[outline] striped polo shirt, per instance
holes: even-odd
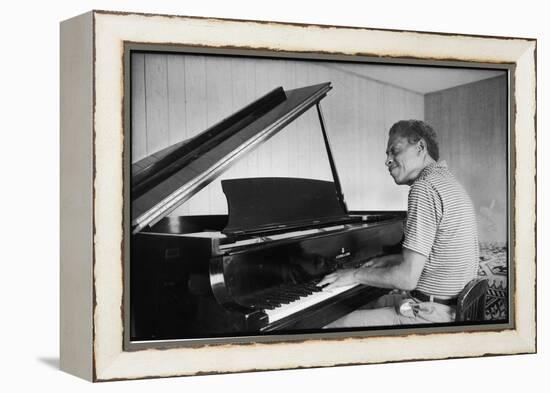
[[[479,248],[475,213],[471,200],[463,188],[448,170],[445,160],[428,165],[410,187],[408,199],[408,207],[403,246],[427,257],[427,261],[422,272],[416,289],[428,294],[436,296],[457,296],[468,282],[476,277],[479,261]]]

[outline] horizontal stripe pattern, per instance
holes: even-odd
[[[463,188],[448,170],[446,163],[443,161],[431,164],[424,169],[412,185],[409,192],[407,216],[404,233],[404,247],[419,253],[427,257],[427,261],[419,280],[416,289],[435,296],[457,296],[467,283],[476,277],[479,260],[479,250],[476,219],[472,202]]]

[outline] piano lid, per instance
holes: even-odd
[[[147,226],[155,224],[214,180],[239,159],[271,137],[322,99],[332,87],[328,82],[320,84],[286,91],[281,87],[277,88],[225,119],[189,140],[182,141],[143,159],[132,165],[131,210],[133,233],[138,232]]]

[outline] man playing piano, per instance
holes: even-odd
[[[357,269],[340,270],[326,276],[318,285],[325,286],[325,290],[358,283],[371,286],[396,289],[389,294],[329,324],[327,328],[454,322],[456,298],[467,283],[476,277],[479,257],[477,232],[474,208],[468,195],[448,170],[445,161],[439,161],[439,149],[435,132],[429,125],[421,120],[398,121],[390,128],[385,163],[396,184],[410,186],[402,254],[388,255],[369,261]]]

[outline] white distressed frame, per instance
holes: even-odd
[[[68,29],[64,45],[62,32],[62,64],[75,65],[68,60],[74,54],[75,40],[91,41],[93,49],[80,59],[76,67],[83,69],[93,61],[92,76],[82,79],[80,89],[93,97],[93,106],[85,99],[76,99],[81,92],[71,79],[62,75],[62,94],[74,95],[75,101],[67,103],[62,118],[62,137],[74,132],[92,143],[80,158],[92,164],[92,170],[86,169],[86,175],[93,187],[93,202],[88,213],[94,227],[90,235],[81,227],[81,240],[89,245],[88,255],[76,265],[70,260],[77,252],[62,234],[61,286],[61,368],[84,378],[97,381],[254,370],[263,370],[440,358],[536,352],[536,324],[535,319],[536,273],[535,237],[536,225],[536,132],[535,127],[536,105],[536,40],[376,30],[360,28],[313,26],[169,16],[92,12],[63,23]],[[195,46],[250,48],[266,50],[442,60],[473,61],[485,63],[512,63],[516,66],[512,83],[515,88],[515,141],[516,168],[512,176],[515,237],[515,259],[514,329],[492,331],[358,338],[326,338],[301,342],[238,344],[124,351],[122,307],[123,285],[123,166],[123,114],[124,102],[123,57],[125,42]],[[92,120],[80,120],[69,113],[74,108],[92,111]],[[75,273],[84,285],[72,289],[68,283],[74,281]],[[77,157],[71,157],[62,162],[62,168],[70,168]],[[62,210],[64,196],[71,197],[71,191],[62,192]],[[63,249],[72,251],[63,257]],[[72,331],[68,337],[62,333]]]

